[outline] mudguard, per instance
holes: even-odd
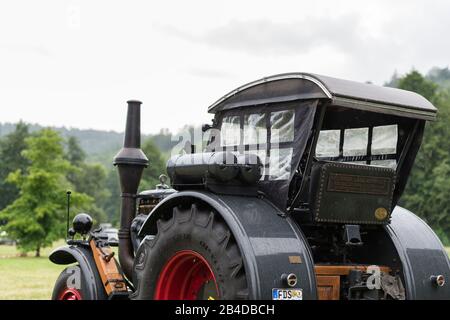
[[[78,263],[82,273],[86,280],[88,296],[94,299],[101,297],[104,289],[101,285],[101,280],[99,275],[97,269],[94,258],[91,251],[89,247],[75,246],[65,246],[56,249],[50,254],[49,259],[53,263],[61,265],[66,265],[74,263]]]
[[[421,219],[411,212],[403,208],[397,206],[393,211],[392,222],[384,228],[391,239],[396,249],[402,265],[407,299],[430,299],[434,300],[441,299],[450,299],[450,262],[447,254],[442,244],[439,239],[430,227]],[[429,278],[434,275],[443,275],[448,282],[442,287],[438,287]]]
[[[249,299],[272,299],[272,288],[288,288],[281,278],[283,274],[294,273],[298,279],[297,288],[302,288],[304,300],[317,299],[316,285],[313,259],[306,240],[303,234],[294,221],[288,217],[283,217],[283,213],[269,201],[263,198],[225,195],[217,195],[203,191],[184,191],[172,195],[164,199],[152,212],[143,225],[139,234],[141,238],[148,234],[156,234],[156,221],[165,214],[171,212],[172,208],[181,203],[204,202],[221,215],[235,237],[243,258],[247,277],[249,292]]]

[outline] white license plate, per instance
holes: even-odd
[[[275,288],[273,289],[272,290],[272,300],[301,300],[303,299],[302,294],[302,290],[300,289],[279,289]]]

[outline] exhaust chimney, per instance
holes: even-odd
[[[132,279],[132,269],[134,257],[134,250],[131,242],[130,227],[136,211],[136,195],[143,170],[148,164],[148,159],[140,148],[140,112],[141,102],[134,100],[127,101],[128,108],[125,132],[124,143],[123,147],[114,158],[113,164],[118,167],[118,172],[120,181],[122,202],[121,207],[120,229],[118,233],[119,239],[119,260],[121,267],[128,279]]]

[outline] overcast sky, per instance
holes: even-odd
[[[305,71],[360,81],[370,81],[382,85],[394,72],[405,73],[413,67],[425,73],[433,66],[446,67],[450,61],[450,1],[299,1],[160,1],[89,1],[71,0],[37,1],[13,0],[0,2],[0,122],[15,122],[19,120],[46,125],[123,131],[126,101],[131,98],[143,100],[142,130],[146,133],[158,132],[161,127],[174,131],[186,124],[202,124],[212,119],[206,110],[209,105],[234,88],[261,77],[284,72]]]

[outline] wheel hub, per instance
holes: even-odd
[[[65,289],[60,295],[58,300],[82,300],[82,298],[81,294],[77,289],[71,288],[65,288]]]
[[[219,299],[217,283],[213,271],[209,264],[203,256],[196,252],[191,250],[183,250],[178,252],[168,260],[162,269],[158,278],[154,296],[155,300],[185,300],[208,299]]]

